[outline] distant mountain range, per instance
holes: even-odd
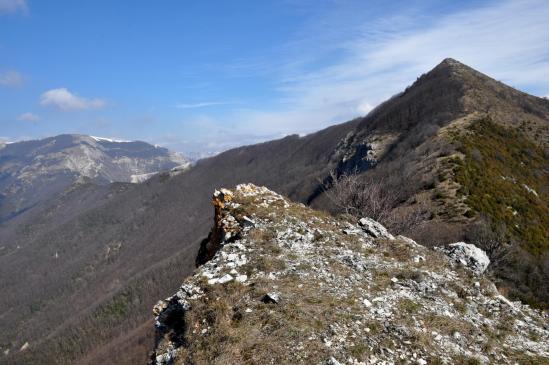
[[[68,181],[54,198],[15,205],[1,214],[11,219],[0,226],[0,293],[0,331],[1,363],[47,364],[144,363],[153,344],[151,309],[158,299],[177,291],[182,279],[193,271],[200,242],[206,238],[211,225],[211,195],[214,189],[249,182],[272,189],[291,199],[319,209],[338,212],[326,191],[331,191],[335,178],[356,174],[362,182],[374,181],[382,185],[386,193],[396,197],[391,206],[391,216],[406,217],[414,213],[414,224],[390,229],[395,233],[403,233],[427,246],[441,245],[462,240],[495,243],[491,258],[495,264],[488,269],[502,293],[542,308],[549,304],[548,280],[549,230],[549,101],[513,89],[453,59],[446,59],[401,93],[382,104],[366,116],[303,137],[295,136],[235,149],[201,160],[183,174],[159,173],[140,184],[105,183],[109,181],[130,181],[135,170],[116,180],[114,170],[102,175],[71,185]],[[13,174],[31,180],[36,174],[42,187],[47,176],[39,175],[41,159],[33,156],[36,166],[28,176],[22,162]],[[99,150],[120,144],[89,139]],[[492,235],[481,236],[473,228],[480,224]],[[69,174],[71,183],[83,175]],[[85,171],[97,171],[80,162]],[[156,167],[140,174],[161,170]],[[2,158],[2,169],[9,167]]]
[[[0,147],[0,222],[12,218],[41,201],[48,199],[54,194],[62,191],[73,183],[89,180],[99,184],[105,184],[115,182],[140,182],[157,172],[177,167],[183,169],[190,166],[189,160],[180,155],[163,148],[139,141],[123,141],[83,135],[60,135],[56,137],[5,144]]]

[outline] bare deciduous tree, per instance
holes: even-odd
[[[400,233],[405,232],[420,222],[425,211],[421,205],[416,205],[407,209],[395,210],[395,208],[402,199],[402,192],[397,189],[393,189],[389,183],[382,178],[374,178],[361,175],[356,170],[351,173],[346,173],[339,176],[333,171],[331,173],[331,182],[325,185],[326,196],[339,211],[348,214],[358,217],[369,217],[381,223],[395,233]]]
[[[408,209],[398,210],[393,209],[389,215],[387,220],[382,223],[393,232],[399,234],[409,233],[420,225],[424,221],[427,210],[424,203],[417,203],[413,205],[406,208]]]
[[[489,218],[485,217],[481,217],[476,223],[472,225],[467,233],[467,239],[472,243],[486,252],[492,262],[492,266],[496,266],[503,263],[504,259],[509,255],[512,245],[509,243],[505,233],[506,230],[504,226],[494,227]]]
[[[333,170],[331,173],[331,185],[326,188],[326,193],[331,202],[342,212],[355,216],[366,216],[381,222],[385,220],[389,215],[393,206],[397,199],[385,190],[381,181],[373,181],[370,179],[361,178],[357,172],[350,173],[346,173],[338,177]]]

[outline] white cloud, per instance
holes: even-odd
[[[53,106],[63,111],[77,110],[96,109],[102,108],[106,104],[104,100],[96,98],[90,99],[78,96],[79,95],[74,94],[65,88],[57,88],[45,92],[41,95],[40,104],[46,106]]]
[[[230,102],[199,102],[197,103],[180,103],[176,105],[176,108],[182,109],[199,108],[214,106],[225,105],[234,104]]]
[[[365,115],[369,113],[374,107],[373,105],[366,101],[361,101],[363,102],[360,102],[357,108],[357,110],[360,114]]]
[[[17,117],[17,120],[24,121],[28,121],[35,122],[40,120],[40,118],[39,116],[35,114],[30,112],[27,112],[22,114]]]
[[[24,78],[22,74],[16,71],[12,70],[7,70],[9,71],[0,72],[0,85],[7,86],[19,86],[23,84],[24,80]]]
[[[20,12],[26,14],[28,11],[27,1],[25,0],[0,0],[0,14],[5,13],[15,13]]]

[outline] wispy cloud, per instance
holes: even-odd
[[[107,105],[103,99],[95,98],[87,98],[81,97],[71,92],[65,88],[57,88],[44,92],[40,98],[40,104],[46,106],[52,106],[63,111],[80,110],[95,109],[99,109]]]
[[[549,82],[549,2],[541,0],[497,2],[449,14],[415,17],[403,10],[403,14],[392,14],[390,18],[383,18],[364,24],[364,19],[358,19],[353,15],[335,19],[319,17],[319,24],[313,24],[308,32],[303,30],[302,39],[292,41],[298,45],[296,54],[289,52],[286,67],[276,67],[281,82],[276,86],[281,96],[271,109],[240,111],[228,116],[223,124],[231,123],[233,132],[252,131],[260,135],[276,133],[306,133],[365,114],[381,102],[402,90],[419,76],[447,57],[455,58],[513,86],[535,92],[547,93]],[[300,59],[298,50],[309,49],[308,41],[321,49],[306,54],[305,59]],[[330,41],[322,40],[323,35],[311,35],[310,32],[321,27],[334,30],[325,35]],[[320,67],[311,66],[310,59],[322,59],[327,54],[332,54],[331,61],[322,62]],[[361,13],[358,8],[346,14]]]
[[[14,70],[9,70],[1,72],[0,73],[0,85],[7,86],[19,86],[23,84],[24,80],[24,76],[20,73]]]
[[[28,12],[28,8],[27,1],[25,0],[0,0],[0,14],[11,13],[17,13],[19,12],[25,14]]]
[[[198,102],[196,103],[179,103],[174,107],[181,109],[182,109],[203,108],[213,106],[227,105],[234,104],[233,102]]]
[[[330,6],[319,12],[315,8],[318,2],[309,3],[316,15],[284,45],[278,45],[273,53],[237,61],[225,71],[232,77],[255,77],[269,79],[277,97],[261,106],[242,108],[230,108],[221,115],[204,108],[201,117],[190,116],[182,121],[181,130],[194,139],[185,143],[170,142],[170,147],[182,150],[218,151],[240,144],[252,143],[289,134],[305,134],[364,115],[380,103],[401,91],[445,58],[452,57],[510,85],[538,95],[547,95],[549,91],[549,2],[542,0],[508,1],[474,3],[457,11],[422,9],[421,2],[414,2],[413,6],[393,8],[386,16],[365,13],[364,1],[330,2]],[[211,103],[181,103],[182,108],[203,108]],[[432,2],[424,2],[425,6],[432,6]]]
[[[22,114],[17,117],[17,120],[21,121],[25,121],[36,122],[40,120],[40,118],[39,116],[35,114],[30,112],[27,112]]]

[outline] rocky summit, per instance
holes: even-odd
[[[403,236],[393,236],[380,224],[366,217],[360,220],[346,216],[334,217],[293,202],[266,188],[243,183],[234,190],[223,189],[215,192],[213,199],[215,209],[214,224],[208,239],[203,241],[197,261],[200,265],[173,296],[160,301],[154,308],[156,338],[150,364],[423,364],[539,364],[549,362],[549,323],[547,313],[508,299],[499,293],[485,271],[490,262],[483,251],[471,244],[460,242],[441,249],[424,247]]]

